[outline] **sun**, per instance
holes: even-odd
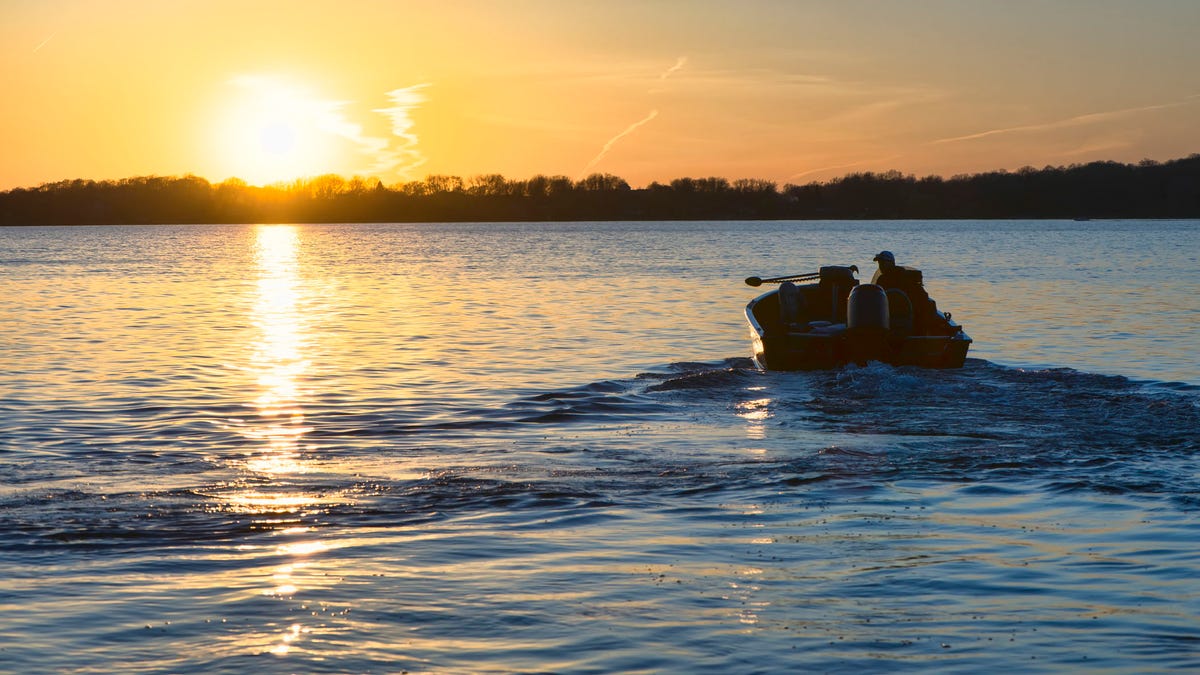
[[[300,178],[331,174],[411,180],[412,172],[427,161],[419,145],[412,113],[428,100],[424,91],[429,82],[392,89],[367,101],[328,98],[289,78],[266,75],[241,75],[227,81],[214,101],[215,108],[203,118],[211,121],[211,134],[197,137],[208,141],[202,152],[207,159],[206,175],[216,178],[238,178],[252,185],[282,184]]]
[[[261,149],[266,153],[278,156],[285,156],[291,154],[297,147],[296,141],[297,131],[295,126],[285,121],[275,121],[267,124],[260,129],[260,141]]]
[[[334,157],[334,139],[326,128],[324,104],[303,87],[275,78],[256,76],[240,76],[231,81],[234,87],[216,126],[216,140],[212,149],[224,175],[240,178],[250,184],[263,185],[293,180],[302,177],[335,172],[331,164]]]

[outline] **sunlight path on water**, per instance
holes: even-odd
[[[346,503],[342,497],[321,494],[305,484],[305,475],[324,471],[326,467],[311,458],[317,447],[305,438],[314,430],[304,411],[311,398],[312,358],[316,348],[309,324],[319,317],[309,315],[316,306],[300,265],[301,228],[290,225],[266,225],[255,227],[254,258],[258,273],[252,296],[244,305],[250,309],[246,320],[251,327],[246,374],[257,390],[252,401],[245,402],[250,414],[229,419],[227,423],[248,441],[241,455],[228,458],[245,470],[245,477],[204,493],[217,501],[212,508],[252,521],[255,528],[275,532],[278,543],[243,548],[252,567],[243,571],[249,576],[238,584],[261,584],[261,595],[279,600],[279,621],[266,624],[266,633],[247,633],[235,642],[240,649],[284,655],[313,635],[314,626],[287,611],[286,600],[309,590],[306,580],[320,574],[319,554],[327,554],[340,546],[321,529],[320,512],[332,504]]]

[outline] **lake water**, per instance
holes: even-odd
[[[1200,670],[1200,221],[981,222],[764,222],[0,228],[0,672],[20,673],[925,672]],[[858,264],[869,279],[872,255],[883,248],[924,271],[928,291],[976,340],[965,369],[940,372],[873,366],[812,373],[760,373],[752,368],[742,308],[755,293],[741,278],[813,271],[821,264]]]

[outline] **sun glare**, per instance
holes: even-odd
[[[262,185],[335,171],[330,165],[333,157],[332,143],[328,133],[322,129],[322,103],[300,87],[287,84],[275,79],[246,76],[233,79],[237,91],[229,102],[219,130],[218,152],[226,173],[253,184]]]
[[[262,149],[266,152],[273,155],[288,155],[296,149],[296,137],[297,133],[295,127],[286,122],[273,122],[262,128],[260,134],[260,141]]]
[[[213,137],[208,149],[213,175],[220,178],[235,177],[257,186],[326,174],[359,175],[391,179],[412,179],[412,171],[426,162],[419,148],[413,113],[426,102],[425,83],[394,89],[364,101],[331,99],[286,78],[264,75],[240,75],[229,80],[219,112],[213,116]]]

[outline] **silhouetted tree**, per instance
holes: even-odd
[[[895,171],[854,173],[828,181],[779,187],[773,182],[755,179],[681,178],[635,190],[617,175],[594,173],[575,182],[565,176],[537,175],[525,181],[509,181],[497,173],[468,178],[439,175],[387,187],[377,179],[323,175],[274,186],[254,187],[234,178],[215,185],[200,177],[133,177],[117,181],[67,180],[0,193],[0,225],[249,222],[425,222],[475,220],[691,219],[826,218],[1078,218],[1151,217],[1200,218],[1200,154],[1165,162],[1145,160],[1133,165],[1108,162],[951,176],[918,178]]]

